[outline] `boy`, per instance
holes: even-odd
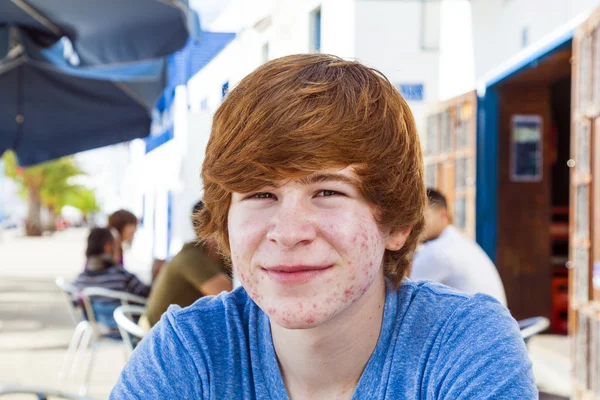
[[[225,255],[229,256],[243,287],[228,294],[204,298],[186,309],[171,308],[132,356],[112,394],[111,398],[294,399],[375,399],[538,398],[528,358],[516,324],[506,309],[488,295],[465,295],[434,283],[417,283],[404,279],[423,224],[423,210],[426,202],[420,145],[410,109],[393,86],[378,72],[356,63],[325,54],[287,56],[267,63],[245,78],[228,96],[215,115],[203,169],[205,208],[198,218],[198,233],[206,240],[216,241]]]

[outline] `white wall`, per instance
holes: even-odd
[[[600,5],[600,0],[472,0],[473,31],[475,55],[475,66],[476,78],[479,79],[492,69],[524,48],[522,41],[523,28],[528,28],[528,43],[532,44],[583,13],[589,12]]]
[[[432,12],[436,9],[429,9],[428,15],[423,15],[425,3],[413,1],[365,0],[357,0],[356,4],[355,21],[355,38],[356,58],[362,62],[381,71],[394,84],[424,84],[424,96],[423,101],[408,101],[415,117],[420,132],[423,132],[424,118],[428,105],[437,101],[439,97],[439,50],[424,48],[421,36],[436,37],[435,29],[440,25],[439,13]],[[423,25],[423,20],[427,18],[427,23]]]
[[[441,3],[440,44],[439,79],[439,96],[440,100],[448,99],[465,93],[474,90],[476,84],[471,13],[470,0],[447,0]]]

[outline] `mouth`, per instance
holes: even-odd
[[[313,280],[326,273],[333,265],[315,266],[306,266],[302,265],[288,266],[282,265],[267,268],[263,268],[266,274],[273,280],[278,283],[285,284],[302,284]]]

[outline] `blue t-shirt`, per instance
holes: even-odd
[[[537,399],[537,391],[527,353],[516,322],[505,308],[491,297],[482,294],[466,295],[432,282],[415,282],[406,279],[398,291],[388,288],[380,336],[375,349],[364,370],[352,399]],[[201,299],[188,308],[171,307],[133,353],[111,395],[110,399],[288,399],[274,350],[268,317],[249,297],[242,287],[230,293]]]

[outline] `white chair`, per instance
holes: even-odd
[[[63,295],[70,315],[73,321],[76,326],[67,350],[63,364],[59,372],[59,381],[65,378],[67,369],[72,362],[81,341],[84,335],[89,328],[89,322],[84,319],[83,305],[79,298],[79,291],[77,287],[65,281],[63,277],[59,277],[54,281]],[[76,369],[76,364],[73,365],[73,370]]]
[[[108,300],[119,301],[121,306],[132,304],[146,304],[147,299],[142,297],[125,292],[121,292],[98,287],[89,287],[82,290],[80,293],[89,324],[89,328],[80,343],[78,354],[80,354],[91,346],[91,353],[86,370],[84,382],[80,389],[80,395],[85,396],[88,389],[97,348],[101,344],[108,342],[122,341],[118,331],[116,323],[112,327],[98,320],[94,307],[94,298],[97,303]],[[128,357],[127,348],[124,356]],[[114,309],[110,314],[112,320]]]
[[[550,326],[550,322],[548,318],[542,317],[533,317],[522,320],[518,321],[518,322],[523,340],[527,343],[529,339],[535,335],[540,333],[546,330]]]
[[[133,317],[139,317],[143,315],[146,309],[145,307],[133,305],[124,305],[115,309],[114,314],[114,318],[122,337],[129,357],[133,351],[135,346],[147,333],[147,331],[141,327],[134,321]]]
[[[35,386],[13,385],[0,385],[0,397],[6,396],[10,396],[18,394],[28,394],[37,396],[38,399],[43,400],[53,399],[56,398],[68,400],[92,400],[91,398],[69,393],[54,389]]]

